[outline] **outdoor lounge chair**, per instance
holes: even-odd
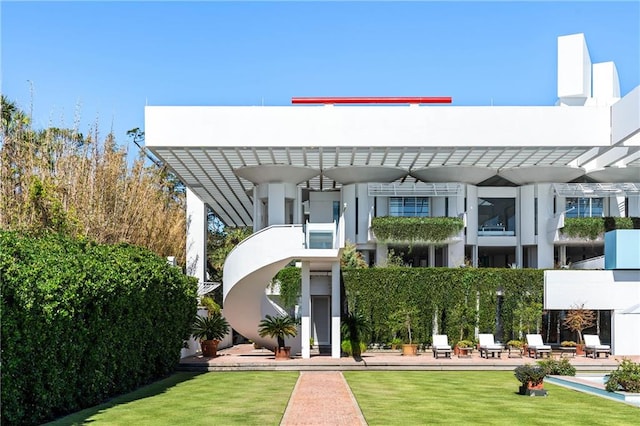
[[[489,352],[494,358],[497,352],[499,358],[501,357],[501,353],[503,349],[502,345],[494,343],[494,338],[493,334],[479,334],[479,350],[481,357],[488,358]]]
[[[599,353],[604,353],[608,359],[610,352],[610,346],[601,344],[599,336],[595,335],[586,334],[582,337],[584,337],[585,347],[585,356],[588,357],[590,353],[593,354],[593,358],[599,357]]]
[[[526,334],[527,344],[527,353],[530,358],[533,354],[537,360],[539,353],[541,357],[546,353],[549,358],[551,355],[551,346],[544,344],[541,334]]]
[[[451,346],[448,344],[448,339],[447,335],[432,335],[432,349],[434,358],[438,358],[438,356],[444,354],[444,357],[451,358],[451,354],[452,350]]]

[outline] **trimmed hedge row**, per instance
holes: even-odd
[[[2,322],[1,329],[2,361],[2,424],[37,424],[98,403],[113,395],[124,393],[169,373],[176,367],[185,338],[189,337],[193,319],[196,314],[196,281],[183,274],[179,268],[170,267],[164,259],[145,249],[122,244],[111,246],[53,236],[31,238],[8,232],[0,232],[0,270]]]
[[[430,343],[435,316],[440,332],[447,334],[452,345],[460,339],[473,338],[476,319],[481,333],[495,333],[498,291],[502,291],[503,296],[500,311],[505,341],[518,334],[525,308],[538,307],[534,321],[540,320],[542,312],[543,288],[543,270],[531,269],[465,268],[392,268],[349,269],[342,271],[350,308],[362,313],[369,319],[371,326],[370,342],[389,342],[396,331],[390,321],[394,313],[402,309],[415,307],[419,312],[413,320],[412,331],[416,342]],[[479,297],[479,310],[475,307]]]

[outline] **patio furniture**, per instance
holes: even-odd
[[[489,353],[493,358],[497,353],[500,358],[503,349],[502,345],[494,343],[494,338],[493,334],[479,334],[479,350],[481,357],[488,358]]]
[[[601,344],[600,339],[598,335],[584,334],[585,349],[585,355],[587,358],[591,352],[593,358],[599,357],[600,353],[604,353],[607,359],[610,353],[610,346]]]
[[[541,334],[526,334],[527,344],[527,353],[530,358],[533,354],[537,360],[539,354],[542,358],[546,352],[548,358],[551,356],[551,346],[544,344]]]
[[[432,335],[432,346],[433,356],[437,359],[439,355],[443,355],[448,358],[451,358],[451,354],[452,350],[451,346],[448,344],[448,339],[447,335]]]

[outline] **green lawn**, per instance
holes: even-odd
[[[369,425],[473,424],[514,425],[582,424],[615,425],[639,424],[640,409],[620,403],[547,384],[545,386],[549,393],[548,397],[525,397],[517,394],[518,384],[511,371],[448,372],[384,371],[367,372],[343,372]],[[175,425],[179,424],[200,425],[279,425],[299,372],[212,372],[203,374],[193,373],[177,373],[166,379],[114,399],[108,403],[79,412],[51,423],[57,425],[85,424],[110,425]]]
[[[517,424],[535,425],[564,424],[632,425],[640,423],[640,409],[603,398],[586,394],[545,383],[548,397],[528,397],[517,394],[519,384],[510,371],[446,372],[385,371],[381,372],[347,372],[343,373],[369,425],[474,424],[512,425]]]
[[[112,400],[105,404],[78,412],[49,424],[56,425],[76,425],[90,423],[101,425],[210,425],[214,424],[235,425],[279,425],[298,376],[298,372],[212,372],[207,374],[191,373],[177,373],[168,378]]]

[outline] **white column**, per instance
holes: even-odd
[[[296,187],[296,197],[294,201],[294,224],[302,224],[303,222],[302,199],[302,188],[300,187]]]
[[[268,214],[269,226],[274,225],[286,224],[285,215],[285,188],[283,183],[270,183],[268,186]]]
[[[340,358],[341,352],[341,346],[340,323],[341,318],[340,299],[340,262],[338,261],[332,263],[331,299],[331,348],[332,358]]]
[[[373,205],[373,197],[369,197],[368,192],[368,184],[357,184],[357,190],[356,190],[358,202],[358,234],[355,242],[361,244],[366,244],[369,239],[369,218]]]
[[[347,207],[344,213],[345,227],[345,239],[353,243],[356,243],[356,226],[355,228],[356,220],[356,187],[354,183],[349,185],[343,185],[341,192],[341,200],[343,207],[346,203]]]
[[[542,269],[553,269],[554,265],[554,248],[553,239],[549,238],[547,234],[556,231],[553,229],[548,229],[548,224],[549,220],[553,215],[553,202],[554,194],[551,184],[546,183],[538,184],[537,190],[538,196],[538,227],[537,252],[538,256],[537,263],[537,268]]]
[[[253,221],[253,231],[256,232],[261,229],[260,228],[263,220],[262,215],[262,203],[259,197],[258,187],[254,185],[253,192],[253,208],[254,212]]]
[[[467,237],[466,244],[471,245],[477,245],[478,238],[477,234],[478,230],[478,191],[476,186],[472,185],[467,185],[466,191],[467,201],[467,206],[466,210],[467,216]]]
[[[187,204],[186,209],[187,221],[186,266],[187,275],[195,277],[201,282],[206,281],[206,258],[207,208],[204,202],[192,191],[187,186],[186,191],[186,200]]]
[[[310,318],[311,306],[310,283],[310,262],[304,260],[301,265],[301,298],[300,303],[301,325],[301,348],[302,358],[310,358],[310,348],[311,326]]]

